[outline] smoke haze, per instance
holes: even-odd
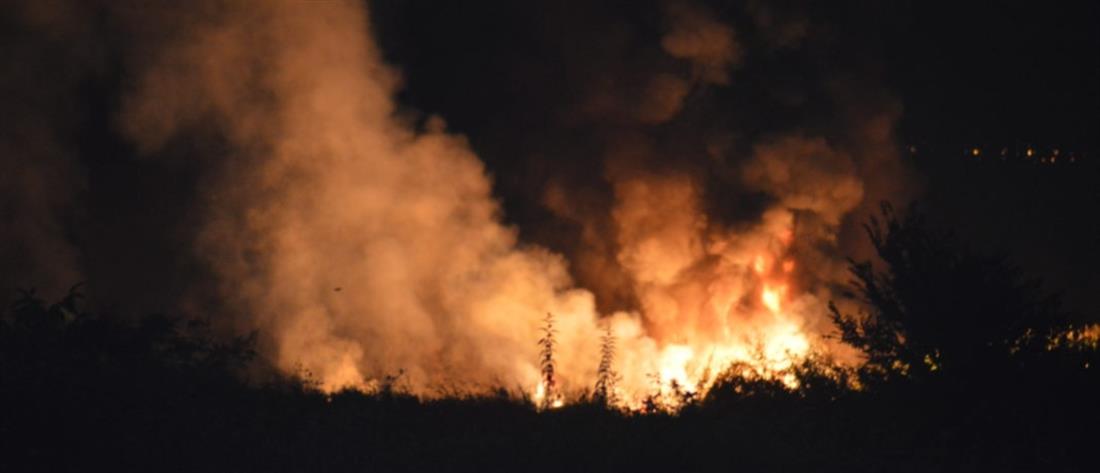
[[[31,88],[40,79],[5,70],[4,91],[37,90],[11,109],[26,118],[3,140],[4,257],[16,262],[4,288],[30,280],[53,293],[90,274],[128,273],[91,295],[112,301],[130,280],[164,272],[185,288],[172,297],[178,310],[212,316],[234,331],[260,330],[263,352],[285,371],[308,370],[327,388],[366,387],[401,370],[401,381],[418,394],[436,395],[456,386],[480,390],[497,384],[531,393],[540,381],[536,338],[545,313],[554,315],[560,349],[554,354],[563,390],[590,388],[595,381],[601,332],[609,326],[618,340],[622,394],[629,401],[671,382],[690,389],[703,388],[706,373],[740,360],[770,373],[817,352],[852,361],[857,355],[824,338],[832,329],[825,310],[837,287],[847,282],[845,255],[861,255],[855,225],[881,199],[912,194],[892,136],[901,109],[896,100],[859,74],[824,77],[777,70],[775,55],[813,60],[813,41],[829,41],[833,32],[813,26],[798,6],[781,9],[755,2],[725,16],[698,2],[652,4],[649,36],[607,19],[608,11],[578,7],[579,34],[554,40],[588,44],[590,55],[564,57],[562,89],[547,85],[545,107],[531,109],[548,120],[500,143],[513,143],[538,130],[546,135],[526,142],[532,168],[515,173],[499,186],[525,198],[543,220],[526,226],[521,215],[507,224],[492,179],[465,136],[449,131],[444,117],[420,115],[400,106],[396,99],[406,78],[383,60],[367,8],[354,2],[201,2],[173,5],[114,3],[22,7],[17,21],[24,40],[12,51],[29,61],[63,61],[80,72]],[[64,237],[81,210],[76,198],[91,165],[74,157],[63,105],[86,84],[119,83],[106,128],[118,137],[109,149],[134,155],[131,173],[153,197],[120,191],[137,211],[117,216],[111,227],[150,227],[130,235],[116,229],[82,243]],[[90,248],[106,251],[146,238],[189,257],[157,267],[140,255],[87,272]],[[38,53],[54,44],[84,39],[90,46],[53,58]],[[105,78],[97,63],[121,63],[120,76]],[[766,125],[754,110],[763,105],[777,112]],[[122,52],[106,60],[95,48],[119,48]],[[734,106],[729,110],[714,108],[722,97]]]

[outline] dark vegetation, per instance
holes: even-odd
[[[833,313],[844,339],[869,353],[867,367],[856,373],[836,373],[817,363],[797,368],[802,386],[792,391],[773,381],[726,376],[704,399],[694,399],[679,413],[626,414],[603,407],[614,380],[614,340],[607,335],[599,364],[601,382],[590,400],[547,411],[503,394],[425,401],[389,389],[370,395],[357,392],[320,393],[307,378],[258,373],[252,338],[225,340],[211,335],[205,324],[155,315],[131,324],[83,312],[78,291],[52,305],[27,292],[4,314],[0,333],[0,470],[162,470],[595,471],[796,470],[919,471],[942,470],[1094,470],[1099,388],[1096,343],[1071,337],[1056,302],[1002,258],[981,254],[930,228],[915,210],[900,216],[888,208],[867,230],[887,268],[854,261],[852,297],[867,301],[870,314]],[[543,337],[543,377],[553,387],[553,320],[548,316]]]

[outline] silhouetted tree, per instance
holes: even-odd
[[[1004,360],[1010,346],[1030,330],[1046,330],[1059,318],[1057,298],[1040,294],[1038,281],[1024,278],[1018,268],[1008,263],[1004,256],[988,256],[974,251],[958,242],[952,234],[933,229],[915,205],[900,217],[889,204],[883,203],[881,219],[873,216],[864,227],[886,269],[878,270],[869,261],[851,262],[855,295],[870,312],[863,314],[841,314],[834,304],[831,308],[832,316],[840,329],[843,340],[862,350],[868,357],[868,367],[883,373],[899,371],[918,376],[942,370],[958,375],[973,372],[976,367],[989,371],[995,361]]]

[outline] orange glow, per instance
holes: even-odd
[[[240,313],[257,314],[247,322],[269,337],[272,360],[285,371],[308,370],[327,392],[349,387],[370,391],[402,369],[401,386],[418,397],[442,396],[439,386],[514,387],[542,408],[561,407],[571,394],[593,389],[604,333],[615,337],[615,398],[626,408],[637,408],[654,395],[665,408],[678,405],[673,392],[706,394],[717,374],[735,365],[747,374],[797,385],[790,367],[819,353],[857,364],[859,356],[824,335],[833,328],[827,312],[833,288],[849,280],[837,243],[840,228],[855,209],[886,194],[887,180],[868,180],[856,153],[820,136],[791,132],[756,141],[744,159],[730,160],[730,186],[769,197],[756,213],[733,223],[708,213],[708,183],[693,172],[646,168],[649,158],[666,151],[634,139],[610,144],[605,158],[609,201],[592,216],[565,214],[588,229],[586,217],[600,221],[579,248],[601,254],[600,273],[584,284],[598,286],[604,274],[628,303],[611,313],[597,309],[601,287],[584,287],[574,279],[574,255],[562,255],[521,240],[521,232],[502,221],[491,178],[465,138],[449,131],[441,118],[412,127],[395,98],[402,76],[387,66],[372,38],[370,18],[359,4],[348,2],[258,2],[256,9],[240,9],[244,20],[218,22],[181,46],[153,56],[121,119],[142,147],[153,149],[189,130],[184,125],[208,119],[240,154],[219,178],[218,201],[203,222],[197,247]],[[695,14],[682,12],[660,46],[672,57],[698,62],[701,81],[722,83],[735,54],[732,29],[704,21],[706,36],[692,34]],[[891,117],[883,115],[859,130],[876,150],[892,150]],[[553,381],[542,384],[545,363],[537,343],[547,313],[554,319]],[[645,119],[656,120],[676,111],[676,100],[652,113]],[[668,80],[673,99],[691,86]],[[564,197],[554,212],[579,209]],[[248,93],[253,85],[263,86],[263,94]]]
[[[784,261],[782,267],[784,273],[790,273],[794,270],[795,266],[795,264],[794,260],[793,260],[787,259],[789,260]]]
[[[785,229],[779,232],[778,238],[783,245],[790,245],[793,239],[793,232],[789,229]]]
[[[761,299],[763,303],[771,312],[776,313],[781,310],[781,300],[786,288],[782,286],[778,287],[771,287],[765,285],[761,295]]]
[[[1084,326],[1066,330],[1056,334],[1048,341],[1047,350],[1053,350],[1059,348],[1091,349],[1094,350],[1100,348],[1100,324],[1090,324]]]
[[[754,260],[753,266],[754,270],[758,275],[762,274],[766,271],[767,267],[767,263],[762,255],[757,255]]]
[[[547,403],[547,390],[544,383],[540,382],[537,386],[532,398],[533,401],[536,406],[544,406],[547,408],[554,409],[562,407],[564,404],[564,400],[559,394],[551,394],[552,398]]]
[[[691,347],[684,345],[669,345],[663,352],[660,360],[659,377],[662,385],[674,385],[687,392],[695,392],[695,386],[687,372],[687,365],[694,358],[694,353]]]

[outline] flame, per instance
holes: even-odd
[[[659,379],[662,386],[676,386],[681,389],[688,392],[694,392],[696,388],[694,383],[688,373],[687,369],[688,365],[694,358],[694,352],[690,346],[682,345],[668,345],[661,355],[659,373]]]
[[[625,248],[620,258],[637,282],[636,288],[642,302],[641,317],[646,325],[620,329],[623,364],[621,395],[627,407],[641,408],[643,398],[665,409],[676,409],[686,395],[704,395],[727,369],[734,365],[744,372],[734,374],[778,380],[791,389],[799,386],[791,368],[813,354],[831,350],[810,328],[811,323],[824,323],[826,307],[815,293],[796,290],[795,277],[805,278],[791,250],[795,244],[794,215],[780,208],[768,212],[757,226],[723,234],[696,234],[693,227],[694,199],[691,186],[675,179],[655,178],[636,188],[645,190],[646,197],[632,195],[635,187],[632,183],[621,190],[622,205],[631,209],[620,214]],[[612,327],[637,320],[633,314],[619,314],[611,319]],[[672,202],[677,208],[664,209]]]
[[[765,284],[761,295],[761,299],[764,305],[773,313],[778,313],[781,309],[781,302],[782,294],[786,292],[784,286],[773,287]]]
[[[821,335],[832,328],[828,315],[829,288],[847,278],[845,263],[834,253],[822,250],[835,240],[835,229],[846,208],[851,208],[861,195],[858,185],[845,178],[805,169],[804,164],[782,164],[800,153],[829,156],[830,151],[819,141],[790,141],[759,153],[761,180],[774,172],[777,185],[791,185],[793,177],[805,172],[806,188],[793,188],[787,191],[791,201],[764,211],[757,223],[708,231],[707,217],[700,208],[696,185],[680,176],[630,176],[617,185],[618,209],[615,216],[623,248],[619,259],[635,282],[634,287],[640,301],[641,330],[622,330],[623,385],[627,405],[637,405],[638,393],[648,393],[667,409],[683,401],[669,392],[705,395],[719,376],[734,366],[739,372],[731,374],[777,380],[792,389],[799,386],[793,368],[816,355],[825,355],[844,364],[859,362],[853,351]],[[801,222],[792,208],[809,207],[815,214]],[[611,318],[626,323],[632,313]],[[809,193],[825,185],[819,197]],[[648,381],[642,373],[653,373]]]
[[[548,391],[544,382],[539,382],[533,394],[532,399],[536,406],[545,406],[546,408],[555,409],[564,406],[565,402],[564,398],[559,393],[549,393],[550,399],[547,401]]]
[[[540,404],[545,400],[546,392],[546,388],[545,383],[541,382],[537,385],[537,387],[533,397],[536,403],[536,404]]]

